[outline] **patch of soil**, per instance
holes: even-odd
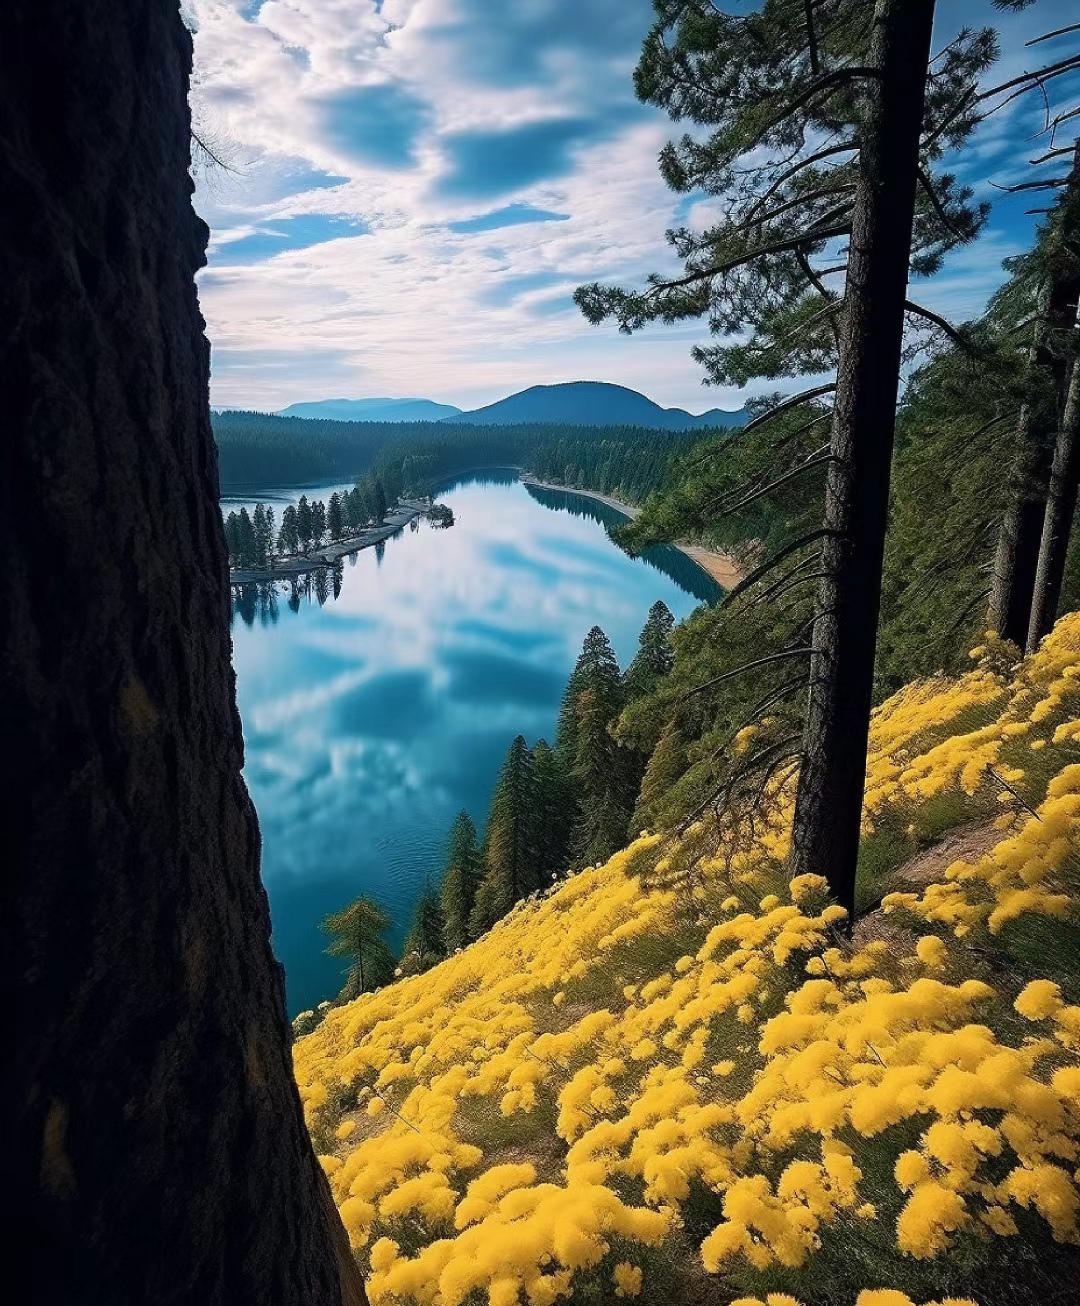
[[[958,860],[976,862],[1007,834],[1003,831],[995,830],[991,822],[975,821],[958,827],[950,832],[940,841],[897,869],[894,876],[896,882],[891,888],[907,885],[920,886],[943,880],[948,866]]]

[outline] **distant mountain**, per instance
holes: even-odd
[[[444,419],[458,423],[485,425],[509,425],[517,423],[536,422],[594,426],[630,425],[673,430],[685,430],[742,425],[747,418],[742,410],[713,409],[697,416],[678,408],[664,409],[637,391],[615,384],[587,381],[550,385],[537,385],[475,410]]]
[[[402,422],[435,421],[455,417],[462,411],[456,407],[420,398],[368,398],[364,399],[335,399],[295,403],[282,410],[279,415],[286,416],[356,422]]]

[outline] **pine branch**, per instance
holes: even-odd
[[[800,233],[745,250],[739,255],[706,269],[693,272],[681,278],[658,283],[642,296],[647,299],[664,292],[708,280],[745,265],[757,258],[777,253],[788,252],[799,249],[808,244],[816,244],[837,236],[850,235],[850,222],[818,230],[811,228]]]
[[[1061,28],[1050,31],[1036,38],[1025,42],[1025,46],[1029,47],[1054,38],[1080,30],[1080,24],[1071,24]]]
[[[905,311],[929,321],[936,326],[952,339],[960,348],[973,357],[986,357],[988,352],[979,347],[968,337],[935,312],[913,301],[905,300],[904,305]]]
[[[684,693],[676,702],[684,702],[695,696],[750,670],[794,657],[809,656],[813,650],[809,645],[785,650],[742,664]]]
[[[856,143],[843,143],[821,149],[788,168],[776,178],[750,209],[744,220],[751,221],[756,210],[764,204],[780,189],[782,185],[807,167],[826,158],[842,153],[858,152],[859,147]]]
[[[744,425],[740,430],[740,434],[744,435],[789,410],[823,395],[835,391],[836,387],[836,382],[829,382],[809,389],[786,399]]]
[[[837,536],[838,532],[826,526],[807,533],[782,548],[768,560],[755,569],[724,596],[719,606],[727,606],[732,603],[789,556],[803,548],[821,539]]]
[[[761,127],[746,143],[744,152],[747,152],[771,131],[803,108],[819,94],[861,79],[880,79],[880,69],[867,66],[852,66],[837,69],[822,75],[812,81],[791,101]]]
[[[825,445],[823,450],[812,456],[794,469],[784,474],[762,487],[745,495],[730,507],[722,507],[718,510],[721,516],[730,515],[753,503],[778,488],[811,470],[824,465],[833,460],[831,454],[827,453],[829,446]]]
[[[941,221],[948,231],[958,240],[963,240],[963,234],[956,229],[949,214],[938,196],[930,178],[921,165],[917,168],[917,175],[919,183]]]
[[[1020,192],[1047,189],[1055,189],[1068,185],[1069,177],[1061,177],[1027,182],[1009,186],[1003,186],[990,180],[989,185],[1002,192],[1011,194]]]
[[[796,196],[764,214],[744,217],[736,226],[736,230],[745,229],[769,222],[801,205],[823,197],[855,192],[855,183],[840,186],[824,187]],[[816,220],[820,222],[850,206],[839,206]]]

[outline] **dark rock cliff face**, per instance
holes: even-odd
[[[190,205],[186,95],[191,49],[174,0],[6,0],[0,8],[0,359],[3,381],[0,441],[0,614],[4,843],[8,900],[5,998],[14,1008],[16,1041],[6,1157],[9,1238],[34,1277],[31,1301],[55,1303],[333,1304],[362,1301],[362,1290],[304,1127],[290,1070],[281,978],[271,953],[256,820],[241,778],[242,742],[229,659],[227,579],[207,397],[208,352],[193,284],[206,236]]]

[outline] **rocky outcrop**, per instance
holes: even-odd
[[[0,9],[0,361],[4,378],[0,479],[3,801],[9,942],[4,961],[16,1024],[6,1185],[15,1258],[31,1263],[34,1302],[65,1303],[327,1304],[363,1301],[355,1269],[304,1127],[290,1067],[281,975],[271,952],[256,820],[241,778],[242,741],[229,658],[227,570],[207,397],[208,350],[193,283],[207,235],[191,209],[186,98],[191,48],[173,0],[9,0]]]

